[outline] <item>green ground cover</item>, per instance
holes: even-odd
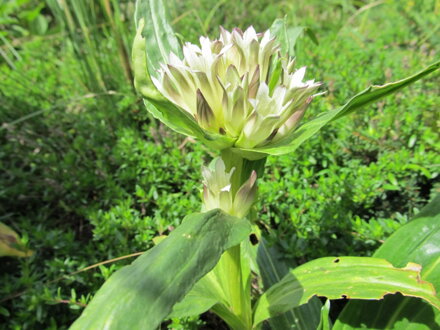
[[[65,1],[14,0],[0,4],[0,123],[0,221],[15,229],[35,254],[23,259],[4,257],[0,258],[0,329],[68,328],[109,274],[133,260],[129,258],[73,274],[77,270],[111,259],[144,251],[153,245],[152,238],[171,231],[187,213],[200,210],[200,166],[207,162],[203,146],[174,133],[150,117],[131,85],[127,59],[133,34],[133,1],[76,1],[64,8]],[[391,234],[440,191],[439,121],[440,87],[438,74],[418,82],[401,92],[328,127],[292,154],[268,160],[267,180],[260,185],[260,227],[269,241],[277,240],[285,258],[300,263],[320,256],[341,255],[369,255]],[[316,36],[318,43],[305,36],[297,44],[297,64],[308,67],[308,77],[324,82],[325,95],[315,100],[309,111],[316,114],[334,108],[371,83],[380,84],[408,76],[438,59],[440,41],[438,17],[440,6],[438,1],[317,1],[273,2],[265,0],[223,1],[204,0],[184,1],[169,1],[170,16],[180,39],[195,42],[200,34],[216,37],[219,24],[226,28],[254,26],[259,32],[267,29],[275,18],[286,16],[291,26],[307,26]],[[204,315],[201,320],[172,320],[162,327],[180,328],[221,327],[211,315]]]

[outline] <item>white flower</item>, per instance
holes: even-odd
[[[238,29],[229,32],[221,28],[219,39],[212,41],[205,37],[200,37],[200,47],[187,42],[183,47],[183,60],[171,52],[167,64],[161,64],[159,79],[153,78],[153,82],[163,95],[192,116],[202,128],[210,132],[227,136],[233,140],[233,147],[249,149],[263,146],[278,140],[297,127],[320,84],[313,80],[303,81],[306,69],[304,67],[294,71],[294,60],[282,57],[279,46],[268,30],[262,34],[257,34],[252,26],[244,32]]]

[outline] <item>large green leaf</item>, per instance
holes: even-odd
[[[214,269],[197,282],[189,293],[185,297],[185,298],[174,306],[170,317],[175,317],[179,318],[199,315],[211,309],[215,304],[222,303],[226,303],[226,297],[224,292],[219,283],[217,273]]]
[[[270,327],[275,330],[294,329],[316,329],[320,321],[320,317],[322,304],[318,298],[314,297],[307,303],[301,306],[289,310],[283,314],[269,319]],[[282,255],[275,246],[269,246],[266,240],[263,237],[259,242],[257,260],[264,288],[266,290],[277,283],[289,272],[289,268],[286,263],[282,260]]]
[[[339,118],[347,115],[370,103],[374,102],[399,90],[435,71],[440,67],[440,61],[438,61],[419,72],[413,75],[398,81],[379,86],[374,85],[369,87],[352,98],[344,105],[337,109],[322,114],[300,126],[299,128],[277,142],[264,147],[249,149],[242,149],[238,148],[238,152],[247,152],[248,157],[253,158],[257,158],[265,154],[276,155],[280,155],[291,152],[298,148],[301,144],[312,136],[329,123]]]
[[[440,312],[419,299],[412,298],[399,295],[392,296],[386,296],[383,301],[362,301],[358,300],[350,301],[336,321],[333,330],[368,329],[385,329],[436,330],[440,330]],[[439,268],[436,271],[438,275]]]
[[[374,256],[386,259],[397,267],[404,265],[408,262],[413,262],[426,265],[437,260],[440,256],[440,193],[432,202],[417,215],[414,219],[391,235],[381,247],[376,252]]]
[[[359,299],[382,299],[385,295],[399,292],[405,295],[422,298],[440,309],[440,300],[436,297],[435,290],[432,284],[420,280],[420,266],[411,262],[405,268],[395,268],[386,260],[377,258],[359,257],[327,257],[314,260],[292,270],[279,282],[273,286],[261,296],[255,309],[254,324],[258,324],[264,320],[287,311],[292,308],[306,303],[314,296],[324,296],[330,299],[346,298]]]
[[[240,243],[250,233],[250,225],[247,220],[243,220],[232,217],[219,210],[213,210],[206,213],[194,214],[186,217],[180,226],[158,245],[145,253],[129,266],[123,268],[111,276],[104,284],[76,322],[72,325],[72,329],[156,329],[164,318],[171,312],[173,305],[182,299],[199,279],[214,267],[225,250]]]
[[[422,265],[422,279],[431,282],[439,293],[440,291],[440,194],[422,210],[412,221],[395,232],[376,252],[374,256],[386,259],[398,267],[410,261],[414,261]],[[346,306],[335,324],[335,329],[381,328],[406,329],[440,329],[440,312],[424,302],[418,299],[399,296],[391,296],[380,302],[353,301]]]

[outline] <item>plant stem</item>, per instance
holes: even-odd
[[[225,320],[233,330],[246,330],[252,328],[252,312],[250,304],[250,296],[245,293],[249,291],[244,288],[244,283],[248,283],[243,281],[243,275],[241,265],[241,253],[240,245],[236,245],[225,252],[222,257],[218,265],[224,275],[220,280],[229,304],[229,312],[236,316],[233,318],[225,318]]]

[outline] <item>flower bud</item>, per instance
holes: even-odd
[[[211,169],[204,167],[202,169],[202,174],[204,178],[203,199],[203,210],[208,211],[212,209],[219,208],[231,215],[236,216],[241,218],[245,217],[248,213],[255,200],[257,188],[256,182],[257,176],[255,171],[252,172],[248,180],[243,184],[241,186],[235,194],[232,191],[231,178],[236,168],[232,168],[229,172],[226,172],[225,164],[221,158],[218,158],[215,162],[213,168]]]

